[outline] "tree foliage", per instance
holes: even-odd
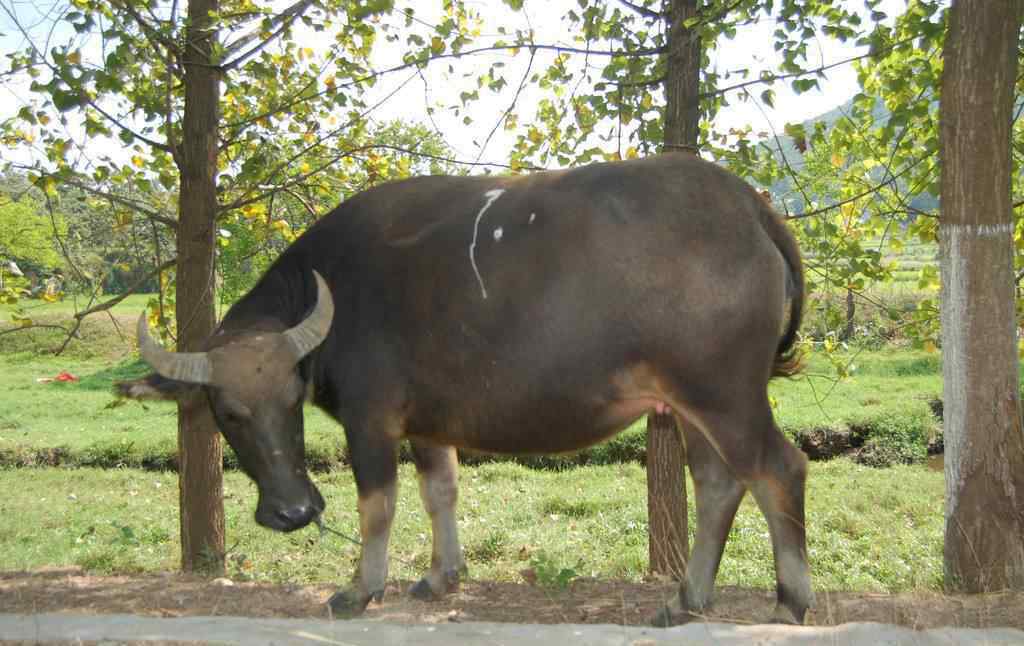
[[[52,270],[61,266],[62,258],[55,247],[54,236],[63,234],[66,229],[62,218],[56,217],[52,220],[46,217],[41,207],[25,194],[16,200],[6,196],[0,199],[0,259],[17,262],[23,268],[31,268],[37,271]]]
[[[443,110],[469,124],[494,119],[482,149],[498,131],[511,143],[507,161],[514,170],[650,154],[661,144],[663,126],[666,22],[662,0],[581,0],[563,5],[567,40],[543,42],[538,29],[502,22],[496,3],[484,8],[459,0],[426,3],[301,1],[287,7],[237,0],[225,4],[217,23],[224,36],[219,54],[223,71],[219,237],[224,275],[258,264],[346,195],[366,185],[412,173],[454,170],[434,117]],[[867,304],[871,287],[891,277],[891,257],[910,242],[935,242],[937,198],[937,98],[947,3],[942,0],[912,0],[895,15],[885,15],[881,0],[856,5],[822,0],[702,0],[688,26],[702,41],[700,150],[767,190],[790,218],[809,254],[809,277],[815,292],[835,295],[820,301],[821,320],[840,323],[847,291]],[[76,0],[63,12],[53,37],[10,56],[12,69],[33,77],[36,102],[3,124],[4,141],[36,149],[35,180],[44,191],[63,181],[105,202],[117,226],[140,221],[174,235],[175,146],[180,137],[182,23],[172,4]],[[861,91],[823,121],[721,131],[715,115],[737,101],[770,107],[780,86],[801,94],[821,86],[831,68],[855,65]],[[711,65],[717,51],[741,46],[745,26],[770,19],[776,26],[767,47],[778,53],[778,63],[770,69],[719,69]],[[385,79],[396,88],[423,82],[428,125],[392,124],[402,135],[373,124],[372,111],[388,100]],[[928,347],[940,343],[934,298],[924,298],[910,314],[875,302],[893,325]],[[856,43],[867,49],[848,60],[824,64],[816,58],[814,40]],[[937,290],[937,267],[929,262],[919,270],[921,289]],[[506,106],[495,119],[478,108],[490,94]],[[91,153],[110,149],[91,145],[111,138],[121,142],[126,154]],[[530,2],[505,0],[504,12],[528,11]],[[429,70],[441,70],[445,87],[429,87]],[[247,283],[227,277],[229,299]],[[1024,228],[1018,223],[1017,246],[1024,249]],[[151,265],[169,252],[150,251]]]
[[[373,125],[367,91],[376,81],[368,57],[381,30],[381,15],[394,9],[392,2],[317,2],[303,0],[275,13],[275,4],[238,0],[223,2],[214,23],[221,36],[215,56],[223,80],[218,137],[218,218],[225,275],[243,267],[238,260],[258,249],[268,253],[293,239],[316,215],[324,213],[342,197],[371,184],[423,170],[450,169],[448,151],[438,137],[413,124]],[[19,15],[20,3],[4,3],[4,11],[23,35],[26,47],[8,55],[11,74],[30,79],[31,102],[2,124],[0,135],[7,147],[32,151],[30,160],[19,164],[46,197],[59,204],[70,188],[88,196],[93,207],[104,206],[111,237],[140,234],[139,225],[148,230],[150,269],[172,257],[176,217],[186,49],[186,22],[176,2],[72,0],[38,8],[38,15]],[[462,28],[451,28],[443,49],[457,47]],[[43,35],[32,30],[31,24],[41,16],[47,18]],[[249,277],[228,293],[237,295]]]

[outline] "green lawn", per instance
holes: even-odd
[[[928,402],[941,396],[941,362],[939,354],[909,349],[842,353],[838,358],[847,366],[852,376],[838,382],[828,363],[820,357],[810,356],[801,377],[795,380],[776,379],[770,384],[770,394],[776,399],[779,424],[785,430],[825,427],[854,423],[883,414],[900,414],[912,410],[928,411]]]
[[[176,406],[166,402],[116,402],[111,389],[116,380],[145,375],[148,369],[125,350],[124,359],[55,357],[27,352],[0,354],[0,457],[7,463],[35,462],[33,455],[59,448],[65,456],[64,463],[104,466],[167,466],[175,453]],[[791,435],[818,429],[862,428],[867,435],[889,433],[892,427],[907,428],[919,446],[915,457],[923,457],[924,444],[939,428],[929,409],[929,401],[942,394],[938,355],[905,350],[865,352],[849,356],[854,368],[852,377],[836,383],[824,362],[811,358],[804,377],[796,380],[776,380],[771,387],[780,426]],[[307,441],[313,465],[318,469],[342,459],[345,451],[342,429],[317,409],[307,405]],[[586,461],[601,463],[643,458],[643,420],[612,441],[589,452]],[[81,378],[79,382],[67,383],[37,381],[55,376],[64,369]],[[567,464],[575,458],[558,458],[542,464]]]
[[[168,466],[175,453],[176,408],[170,403],[115,402],[111,389],[116,380],[143,376],[148,370],[135,357],[131,330],[116,331],[107,318],[89,318],[82,330],[83,339],[74,341],[65,354],[55,358],[49,349],[61,343],[64,333],[48,329],[29,330],[0,335],[0,462],[9,464],[32,463],[40,453],[51,455],[58,448],[66,463],[101,466]],[[780,425],[791,437],[810,430],[860,428],[867,436],[909,432],[918,446],[912,457],[923,458],[924,444],[939,428],[929,409],[929,402],[942,394],[939,355],[906,349],[888,349],[849,353],[841,357],[850,367],[851,377],[836,383],[833,369],[825,360],[812,355],[801,378],[775,380],[770,387]],[[314,407],[307,407],[307,442],[313,467],[322,468],[338,461],[344,456],[344,436],[336,424]],[[581,461],[603,463],[642,459],[644,447],[642,420],[620,436],[586,454]],[[66,370],[81,379],[73,383],[39,382]],[[575,457],[538,460],[541,465],[565,466],[577,461]],[[124,305],[132,314],[133,304]]]
[[[531,563],[570,569],[577,575],[637,580],[647,569],[646,473],[636,464],[585,467],[564,471],[536,471],[509,462],[462,468],[460,488],[460,530],[472,577],[516,581],[519,570]],[[38,469],[0,469],[0,517],[19,520],[0,524],[0,571],[75,565],[97,573],[173,570],[178,560],[177,485],[174,473],[119,469]],[[942,474],[916,465],[873,470],[842,459],[812,465],[807,494],[809,550],[815,587],[822,589],[893,591],[939,587],[942,574]],[[255,488],[241,473],[229,472],[225,479],[229,575],[236,578],[303,583],[348,581],[353,571],[358,548],[335,537],[320,539],[313,528],[286,535],[262,529],[252,519],[256,498]],[[774,587],[772,556],[765,522],[748,495],[732,528],[721,570],[719,583],[767,588]],[[392,551],[392,578],[416,578],[430,562],[429,523],[420,505],[412,466],[403,465]],[[352,535],[358,534],[354,484],[350,471],[342,469],[314,476],[328,503],[325,522]]]
[[[112,392],[114,381],[146,375],[148,367],[133,358],[114,363],[99,359],[74,360],[27,354],[17,355],[0,355],[0,456],[8,455],[8,463],[20,456],[60,447],[74,462],[110,466],[120,464],[166,466],[176,451],[176,408],[173,403],[117,401]],[[306,431],[309,442],[328,457],[340,459],[344,446],[341,428],[317,409],[308,406]],[[52,378],[64,369],[79,377],[79,382],[37,382],[41,378]]]

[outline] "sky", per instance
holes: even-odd
[[[463,76],[487,69],[483,58],[457,63],[455,75],[446,74],[447,65],[433,65],[426,71],[426,86],[420,78],[412,79],[376,115],[380,121],[396,118],[434,124],[451,145],[457,159],[504,162],[513,138],[499,126],[485,149],[480,148],[508,106],[528,57],[503,56],[509,87],[501,97],[482,92],[480,101],[472,105],[473,123],[467,126],[461,119],[440,109],[428,116],[427,104],[449,104],[457,102],[458,90],[470,87]],[[776,83],[774,108],[757,101],[742,101],[736,93],[727,97],[731,105],[717,114],[714,126],[720,131],[749,126],[756,132],[781,131],[784,123],[803,121],[837,107],[857,91],[854,66],[847,64],[828,71],[817,89],[795,96],[787,82]],[[512,12],[499,0],[471,0],[470,4],[484,18],[484,34],[495,34],[498,24],[508,29],[533,29],[536,42],[577,46],[561,16],[577,3],[573,0],[525,0],[525,12]],[[734,40],[723,39],[713,53],[711,66],[720,72],[748,68],[753,78],[759,71],[774,69],[779,62],[773,45],[774,19],[767,18],[754,25],[743,26]],[[811,42],[809,64],[828,64],[861,54],[864,50],[826,38]],[[0,120],[17,111],[30,96],[26,84],[3,76],[0,82]],[[6,15],[0,15],[0,54],[6,54],[22,43]],[[381,68],[400,61],[404,48],[379,41],[374,61]],[[4,0],[4,4],[15,6],[23,18],[30,17],[41,31],[49,26],[39,18],[34,0]],[[415,5],[417,18],[429,22],[437,17],[439,0],[414,0],[397,5]],[[409,78],[409,74],[397,74],[387,78],[371,91],[371,98],[387,96]],[[519,99],[522,124],[540,95],[528,88]],[[884,0],[880,8],[892,16],[902,11],[907,0]],[[863,10],[863,0],[846,0],[850,6]],[[318,35],[310,34],[310,46],[315,48]],[[544,69],[539,56],[533,70]],[[762,88],[757,87],[753,95],[758,96]],[[110,143],[112,151],[118,144]]]

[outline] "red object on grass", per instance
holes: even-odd
[[[61,371],[55,378],[56,381],[67,382],[72,382],[77,381],[80,379],[67,371]]]

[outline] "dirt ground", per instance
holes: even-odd
[[[243,582],[233,583],[177,574],[104,577],[91,576],[73,568],[0,574],[0,613],[63,612],[93,614],[128,613],[147,616],[170,617],[205,615],[268,617],[329,617],[325,603],[335,588],[326,586],[293,586]],[[415,601],[404,594],[410,581],[389,586],[383,604],[370,604],[364,619],[397,623],[426,623],[472,621],[531,623],[604,623],[633,625],[646,623],[664,600],[674,593],[674,585],[663,580],[641,583],[580,579],[561,591],[528,584],[468,581],[459,592],[435,603]],[[1009,627],[1024,629],[1024,593],[1005,592],[982,595],[946,595],[923,593],[892,595],[818,591],[818,607],[808,616],[808,624],[827,625],[859,621],[890,623],[915,628],[947,626],[984,628]],[[718,590],[716,606],[708,616],[710,620],[743,623],[766,621],[772,611],[774,594],[769,591],[725,587]]]

